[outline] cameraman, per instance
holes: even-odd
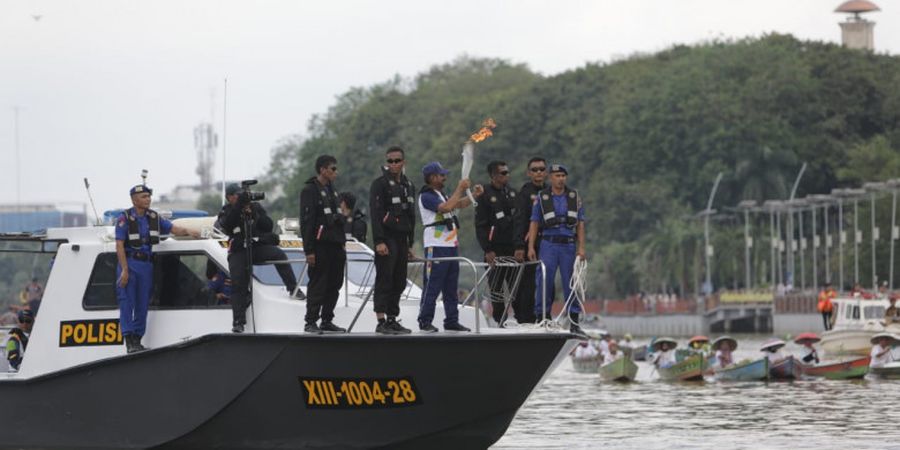
[[[259,203],[251,200],[250,192],[237,184],[229,184],[226,189],[227,204],[223,206],[218,216],[217,227],[230,237],[228,262],[232,283],[232,293],[231,302],[233,313],[233,333],[243,333],[246,322],[246,311],[249,305],[248,290],[251,277],[244,233],[245,219],[249,219],[252,230],[252,264],[260,264],[270,261],[288,260],[286,254],[278,247],[279,239],[273,231],[273,222]],[[293,293],[298,284],[290,264],[276,264],[276,269],[283,281],[289,293]]]

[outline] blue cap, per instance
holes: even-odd
[[[130,189],[129,194],[133,195],[146,192],[152,195],[152,189],[147,186],[142,184],[143,185],[136,185]]]
[[[231,183],[226,186],[226,195],[234,195],[240,192],[241,191],[241,187],[236,183]]]
[[[18,313],[18,319],[19,323],[32,323],[34,320],[34,316],[32,311],[30,310],[20,310]]]
[[[428,162],[422,169],[422,173],[426,176],[434,174],[448,175],[449,171],[443,168],[439,162]]]
[[[561,164],[552,164],[550,167],[550,173],[562,172],[568,175],[568,171],[566,166]]]

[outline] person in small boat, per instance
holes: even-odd
[[[623,357],[624,353],[619,349],[616,341],[610,341],[609,344],[607,353],[604,356],[603,364],[608,364],[614,361]]]
[[[609,344],[611,341],[611,335],[605,331],[600,331],[600,339],[597,343],[598,349],[601,355],[605,356],[609,351]]]
[[[711,349],[710,345],[709,340],[706,336],[699,335],[691,338],[689,342],[689,348],[692,352],[707,355],[709,354]]]
[[[727,336],[722,336],[715,340],[712,345],[712,349],[715,350],[715,355],[716,365],[720,368],[728,367],[734,363],[733,356],[733,352],[736,348],[737,342],[733,339]]]
[[[598,351],[593,345],[589,345],[588,341],[581,340],[579,344],[574,350],[573,355],[576,359],[587,359],[592,358],[598,356]]]
[[[785,345],[784,341],[777,339],[772,339],[764,344],[760,349],[764,354],[771,364],[782,360],[786,357],[781,350]]]
[[[893,361],[892,348],[897,342],[891,334],[887,333],[878,333],[870,340],[874,344],[871,350],[870,355],[871,358],[869,368],[881,368]]]
[[[18,371],[22,362],[32,328],[34,319],[30,310],[21,310],[18,314],[18,325],[10,331],[6,346],[7,360],[11,371]]]
[[[667,368],[672,366],[676,363],[675,346],[670,340],[659,340],[653,345],[656,351],[652,363],[658,368]]]
[[[166,234],[199,237],[199,232],[185,229],[160,216],[156,211],[150,209],[152,189],[143,184],[132,187],[129,192],[133,206],[120,214],[116,220],[115,230],[117,263],[117,279],[116,290],[120,313],[120,327],[128,354],[144,350],[141,340],[145,332],[148,309],[153,288],[153,247],[160,242],[160,236]]]
[[[806,340],[802,342],[803,347],[802,352],[801,361],[806,364],[819,364],[820,360],[818,356],[817,351],[814,346],[814,341],[810,340]]]

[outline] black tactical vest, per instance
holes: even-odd
[[[136,248],[140,248],[144,243],[140,236],[136,213],[133,207],[124,212],[128,221],[128,236],[127,245]],[[149,229],[149,245],[155,245],[160,242],[160,222],[158,213],[148,209],[145,213],[148,221]]]
[[[567,210],[565,215],[557,215],[554,206],[552,198],[552,188],[548,187],[540,193],[540,202],[543,225],[546,229],[559,226],[564,226],[571,229],[578,223],[578,192],[565,187],[565,194],[567,202]]]

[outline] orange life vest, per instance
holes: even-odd
[[[817,308],[820,313],[829,313],[833,311],[833,306],[831,298],[835,296],[835,292],[832,290],[827,291],[823,291],[819,294],[819,298]]]

